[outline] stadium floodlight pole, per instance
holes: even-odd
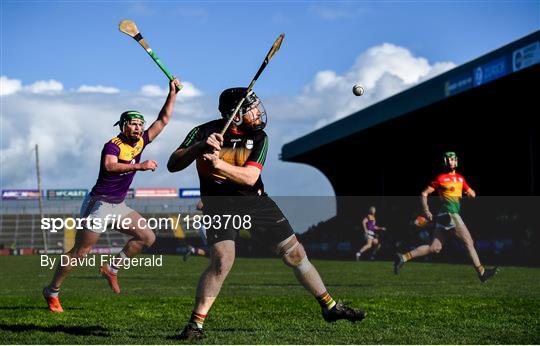
[[[119,30],[124,33],[136,40],[145,50],[150,56],[153,60],[160,68],[168,78],[171,82],[174,78],[165,67],[157,56],[149,46],[139,31],[134,21],[126,19],[119,22]],[[183,86],[181,83],[179,86],[176,86],[177,91],[181,90]]]
[[[36,167],[37,182],[38,190],[38,200],[40,220],[39,224],[41,224],[41,220],[42,220],[44,216],[43,211],[43,206],[42,193],[41,180],[39,160],[39,155],[38,144],[35,145]],[[47,234],[45,229],[43,229],[42,232],[44,250],[45,254],[49,254],[48,253]]]
[[[244,97],[240,101],[220,133],[223,136],[234,119],[245,100],[247,96],[251,91],[255,83],[270,61],[275,54],[280,48],[280,47],[285,35],[283,32],[276,40],[269,51],[259,69],[246,90]]]

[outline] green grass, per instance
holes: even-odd
[[[217,301],[207,318],[205,328],[207,336],[203,343],[218,344],[494,344],[540,344],[540,268],[505,267],[495,279],[485,284],[480,284],[471,266],[421,263],[408,263],[398,277],[392,274],[390,262],[314,261],[334,298],[342,299],[366,310],[369,316],[362,322],[354,324],[342,321],[332,324],[324,323],[318,305],[296,282],[290,270],[277,259],[238,259]],[[122,294],[116,296],[110,291],[105,281],[98,276],[96,268],[78,268],[65,283],[61,295],[65,314],[53,314],[47,310],[41,294],[42,287],[49,282],[53,271],[40,267],[38,256],[26,257],[0,257],[0,344],[177,344],[182,342],[174,339],[186,322],[191,312],[196,282],[208,260],[194,257],[184,264],[179,257],[164,256],[164,267],[128,269],[119,274]]]

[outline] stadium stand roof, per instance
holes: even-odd
[[[540,65],[540,31],[536,31],[522,38],[422,83],[337,121],[282,146],[281,160],[295,162],[307,162],[301,157],[311,153],[321,147],[345,138],[380,124],[475,88],[479,87],[503,77],[517,73],[522,70]]]

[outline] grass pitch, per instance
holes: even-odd
[[[332,296],[364,309],[369,314],[363,322],[354,324],[344,321],[328,324],[321,318],[318,303],[297,284],[292,272],[277,259],[238,259],[205,323],[206,339],[200,343],[217,344],[521,344],[540,344],[540,268],[505,267],[491,282],[480,284],[471,266],[422,263],[407,263],[398,277],[393,274],[391,262],[313,261],[325,281]],[[191,314],[196,281],[208,262],[203,258],[192,258],[186,263],[176,256],[164,256],[162,268],[134,268],[120,272],[119,277],[122,293],[114,296],[105,280],[99,277],[95,267],[76,269],[62,288],[61,297],[65,314],[49,313],[40,291],[50,280],[53,271],[40,267],[39,256],[21,257],[0,257],[0,344],[177,344],[182,342],[175,339]]]

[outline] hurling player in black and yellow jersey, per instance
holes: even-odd
[[[192,129],[177,150],[172,153],[168,163],[168,171],[175,172],[182,170],[195,161],[200,181],[201,196],[204,204],[203,214],[208,215],[250,215],[252,222],[251,234],[254,240],[272,247],[282,258],[285,264],[291,267],[297,279],[321,304],[323,318],[330,323],[344,318],[352,322],[364,319],[364,312],[336,302],[332,299],[316,269],[310,262],[303,247],[298,241],[288,221],[274,201],[266,195],[261,176],[267,154],[269,142],[268,137],[264,130],[266,123],[266,113],[261,101],[253,91],[246,95],[247,88],[231,88],[223,91],[219,100],[219,110],[223,117],[206,123]],[[194,340],[204,338],[202,327],[206,316],[220,291],[221,287],[235,260],[235,241],[238,231],[231,226],[227,227],[212,227],[207,230],[207,239],[211,252],[211,260],[209,266],[202,274],[197,288],[195,306],[189,322],[180,335],[181,339]],[[243,96],[247,98],[227,131],[222,137],[220,132]]]

